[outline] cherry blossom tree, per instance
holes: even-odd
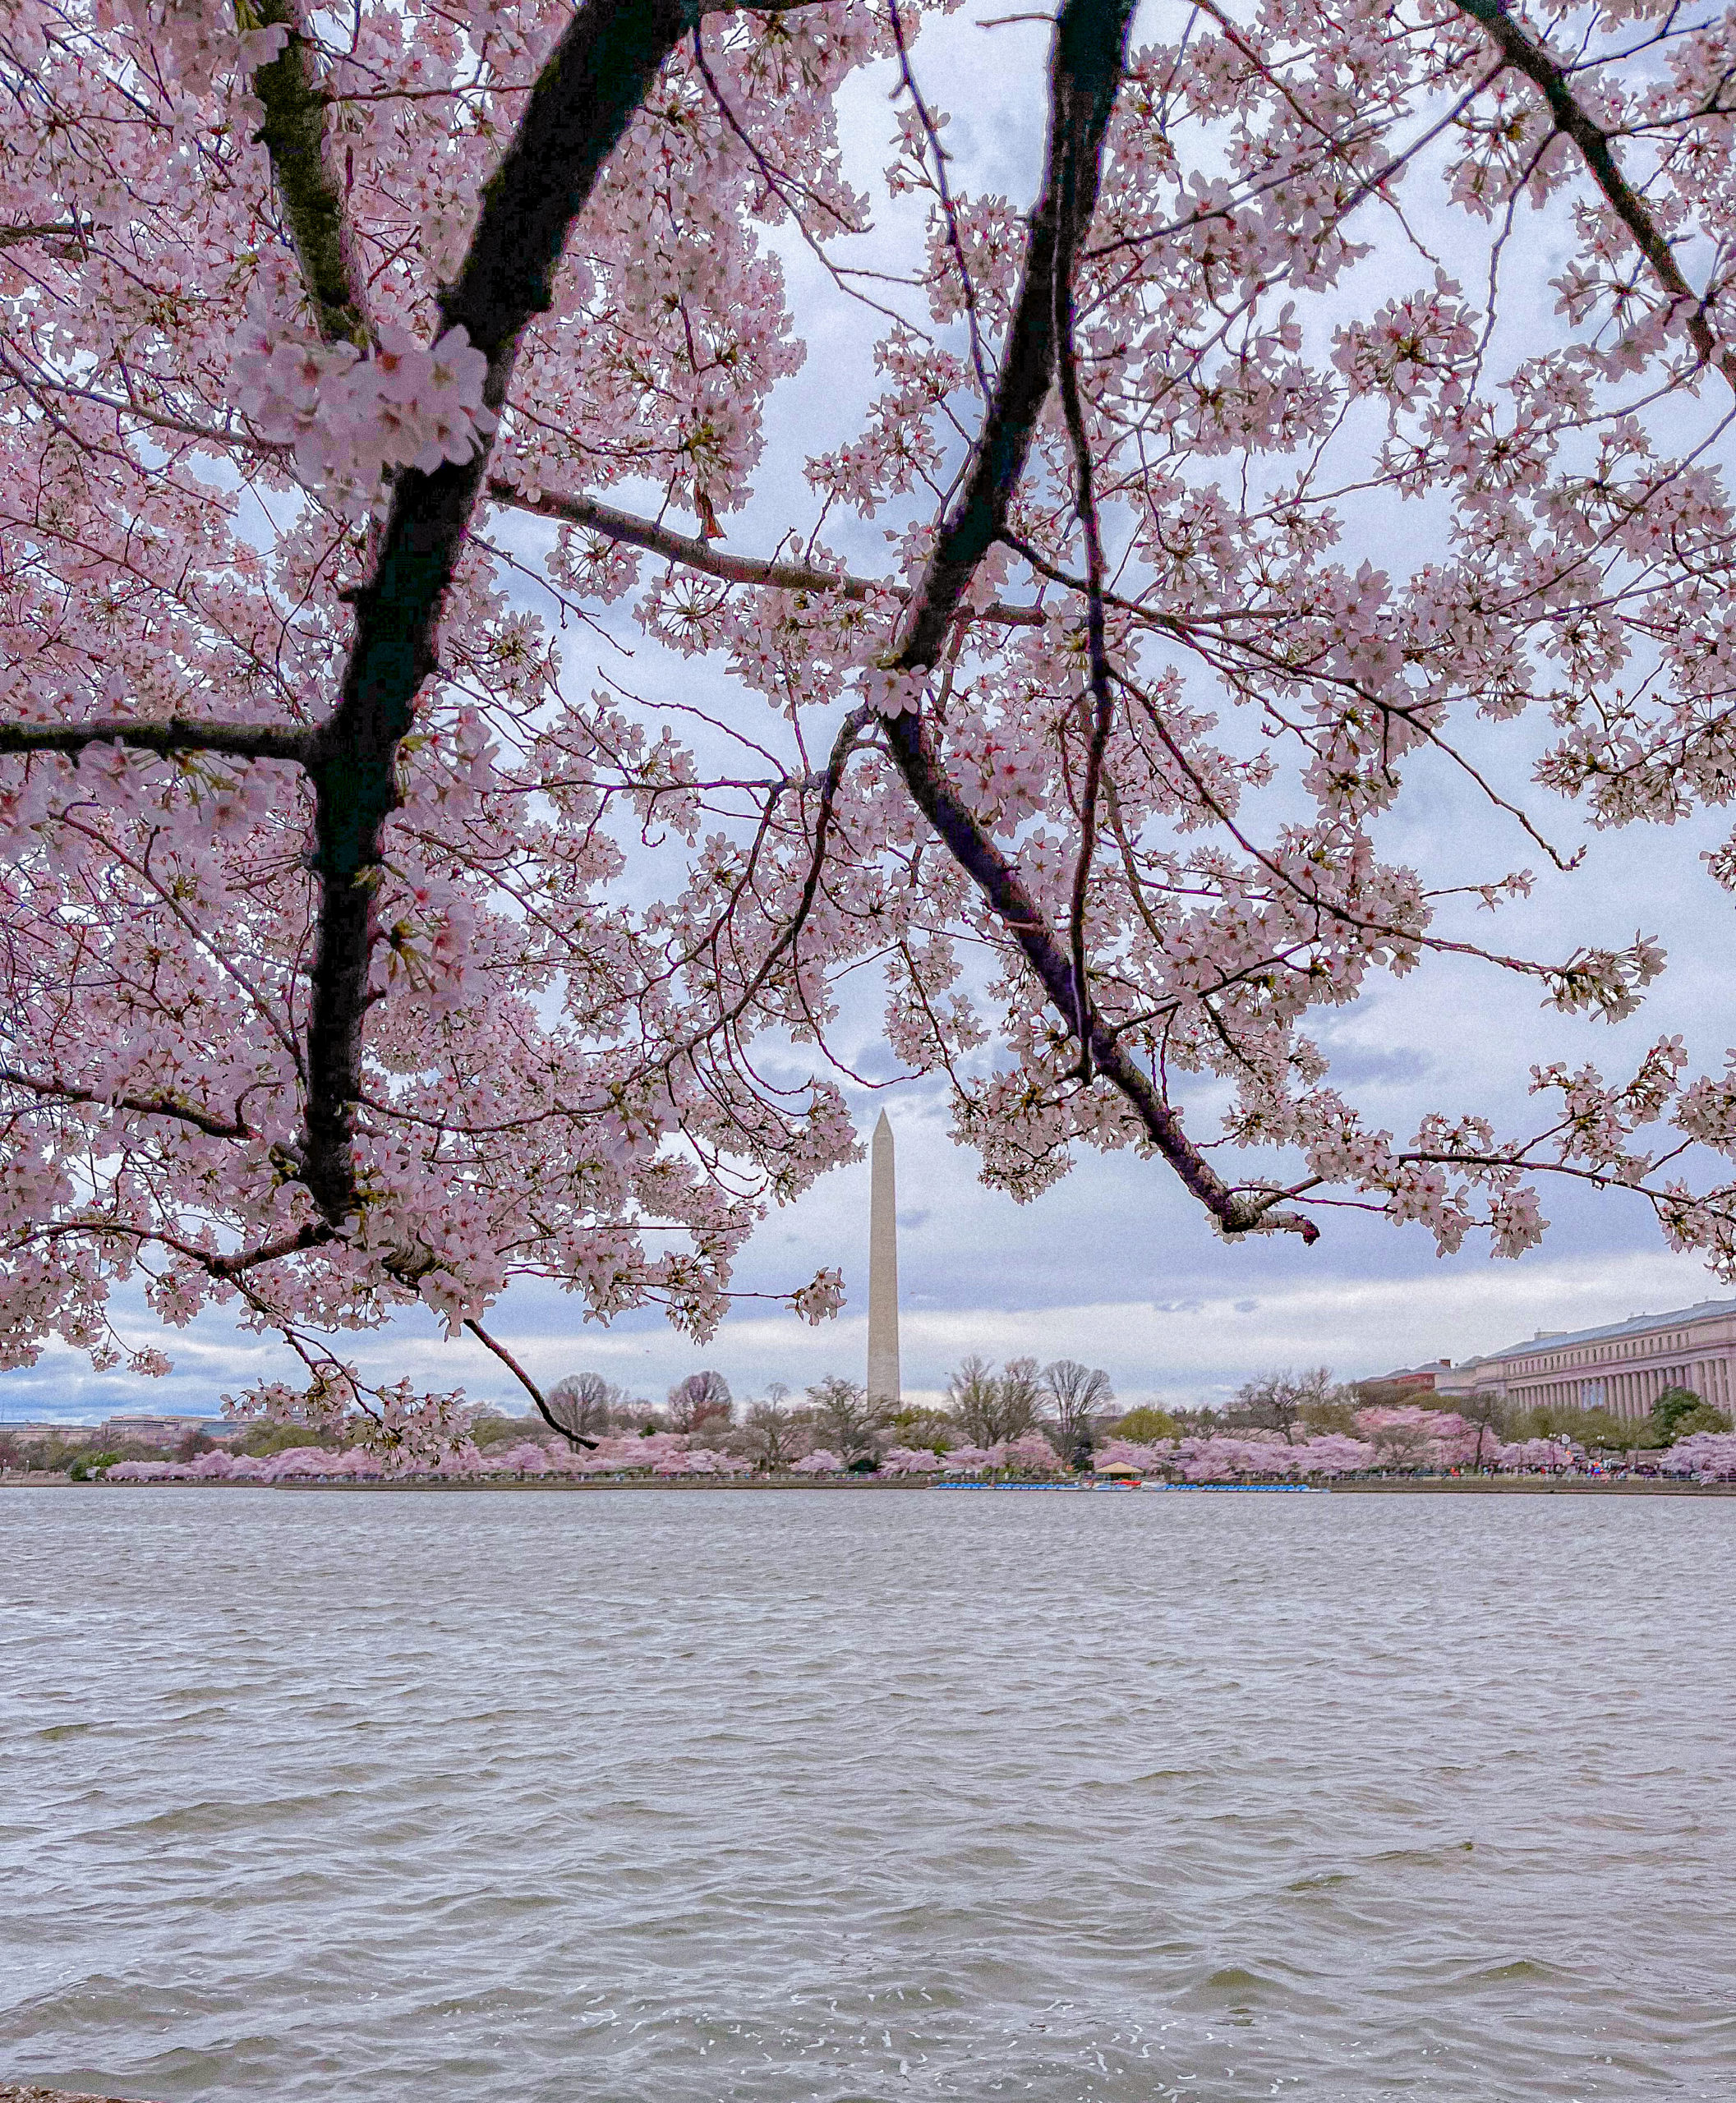
[[[998,1449],[968,1444],[954,1447],[945,1456],[946,1472],[950,1475],[978,1475],[991,1470],[998,1464]]]
[[[684,1452],[672,1452],[658,1460],[652,1469],[653,1475],[660,1477],[692,1476],[725,1479],[749,1472],[751,1463],[743,1457],[716,1449],[695,1447]]]
[[[1325,1433],[1308,1439],[1296,1450],[1296,1466],[1301,1475],[1332,1479],[1368,1471],[1376,1465],[1378,1456],[1373,1445],[1341,1433]]]
[[[1172,1465],[1185,1480],[1197,1483],[1224,1482],[1287,1475],[1296,1470],[1300,1449],[1290,1443],[1280,1432],[1263,1435],[1257,1433],[1246,1437],[1217,1433],[1204,1438],[1189,1436],[1177,1442]]]
[[[1338,1433],[1325,1433],[1292,1444],[1280,1433],[1246,1438],[1215,1433],[1203,1437],[1142,1443],[1118,1439],[1107,1442],[1094,1458],[1100,1468],[1119,1463],[1150,1475],[1174,1470],[1190,1481],[1223,1481],[1276,1475],[1333,1478],[1369,1471],[1379,1460],[1373,1444]]]
[[[1708,1477],[1719,1480],[1736,1479],[1736,1433],[1697,1432],[1688,1434],[1661,1456],[1658,1464],[1661,1472]]]
[[[1039,1431],[1030,1431],[1003,1443],[998,1466],[1007,1473],[1044,1477],[1060,1472],[1063,1464],[1051,1441]]]
[[[1117,1437],[1106,1441],[1092,1456],[1093,1466],[1100,1470],[1118,1466],[1134,1468],[1144,1473],[1158,1471],[1166,1465],[1175,1447],[1175,1440],[1165,1439],[1144,1443]]]
[[[490,1457],[502,1472],[509,1472],[521,1478],[545,1475],[553,1471],[551,1461],[547,1449],[536,1440],[524,1440]]]
[[[1540,1438],[1504,1443],[1497,1448],[1494,1456],[1495,1466],[1503,1472],[1522,1473],[1562,1473],[1573,1471],[1584,1457],[1582,1451],[1567,1442]]]
[[[794,1464],[791,1473],[816,1476],[830,1474],[840,1474],[845,1471],[847,1462],[838,1454],[826,1448],[817,1448]]]
[[[932,1449],[893,1446],[887,1450],[880,1461],[880,1473],[894,1475],[942,1473],[951,1471],[951,1456],[943,1456]]]
[[[1374,1446],[1384,1466],[1416,1469],[1439,1464],[1439,1449],[1432,1431],[1433,1414],[1416,1406],[1370,1408],[1356,1412],[1356,1430]]]
[[[589,1448],[572,1455],[573,1464],[580,1473],[600,1475],[633,1475],[652,1471],[665,1461],[678,1460],[686,1454],[689,1443],[685,1435],[657,1432],[648,1435],[601,1437]]]
[[[303,1369],[245,1401],[417,1453],[458,1434],[462,1396],[364,1382],[343,1340],[420,1303],[541,1393],[487,1323],[513,1278],[555,1279],[598,1319],[653,1302],[703,1337],[755,1222],[854,1148],[831,1057],[840,974],[872,963],[887,983],[886,1036],[908,1070],[942,1074],[989,1180],[1029,1198],[1091,1145],[1167,1163],[1219,1232],[1316,1235],[1324,1208],[1356,1204],[1512,1255],[1538,1240],[1545,1175],[1641,1193],[1670,1240],[1736,1276],[1736,1065],[1701,1073],[1672,1037],[1620,1072],[1536,1059],[1535,1126],[1511,1132],[1453,1102],[1394,1135],[1333,1084],[1308,1017],[1446,951],[1528,982],[1559,1010],[1626,1017],[1665,961],[1643,933],[1534,959],[1453,931],[1457,900],[1499,909],[1531,882],[1494,844],[1563,867],[1550,799],[1577,799],[1598,826],[1669,821],[1736,793],[1730,694],[1731,30],[1716,8],[1636,0],[1362,0],[1333,8],[1235,0],[1158,12],[1135,48],[1132,0],[1080,0],[981,25],[1043,76],[1042,165],[1029,201],[970,191],[948,154],[914,0],[481,0],[306,12],[291,0],[12,0],[0,25],[0,832],[3,846],[0,1356],[21,1364],[50,1337],[155,1372],[109,1325],[110,1294],[130,1279],[170,1328],[214,1304],[286,1344]],[[881,391],[819,439],[781,426],[776,393],[805,355],[782,254],[800,246],[830,302],[873,331]],[[1439,889],[1382,855],[1377,824],[1425,757],[1459,770],[1491,821]],[[838,98],[865,68],[896,95],[890,156],[873,186],[847,176]],[[754,476],[781,446],[807,479],[779,532],[741,536]],[[1546,326],[1505,320],[1515,280],[1552,287]],[[610,654],[626,616],[660,649],[641,674]],[[1541,745],[1526,798],[1499,788],[1503,752]],[[830,1270],[787,1294],[813,1319],[838,1305]],[[1736,888],[1736,841],[1710,862]]]

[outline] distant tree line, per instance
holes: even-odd
[[[698,1444],[738,1456],[764,1473],[783,1472],[816,1452],[836,1453],[850,1468],[869,1470],[889,1451],[996,1447],[1036,1432],[1050,1441],[1058,1465],[1083,1465],[1096,1442],[1120,1426],[1107,1372],[1064,1358],[1041,1365],[1034,1356],[1014,1357],[998,1369],[981,1355],[972,1355],[950,1375],[939,1406],[871,1399],[862,1383],[838,1374],[827,1374],[798,1397],[780,1382],[739,1404],[722,1374],[704,1368],[676,1382],[661,1406],[630,1393],[594,1371],[575,1374],[559,1380],[549,1392],[550,1408],[564,1432],[587,1439],[683,1433]],[[480,1448],[536,1433],[523,1419],[484,1416],[474,1422],[471,1434]]]
[[[1732,1420],[1692,1390],[1673,1387],[1663,1392],[1646,1418],[1628,1418],[1603,1408],[1588,1409],[1559,1405],[1523,1406],[1491,1394],[1442,1395],[1392,1382],[1337,1383],[1324,1365],[1298,1375],[1287,1371],[1266,1374],[1245,1384],[1220,1412],[1182,1412],[1190,1431],[1210,1428],[1273,1429],[1295,1438],[1333,1433],[1372,1437],[1398,1453],[1416,1426],[1370,1424],[1370,1416],[1412,1408],[1453,1413],[1480,1429],[1490,1444],[1566,1438],[1589,1451],[1663,1450],[1695,1433],[1729,1432]]]
[[[1227,1403],[1163,1406],[1148,1401],[1120,1410],[1108,1373],[1063,1357],[1039,1366],[1034,1356],[1016,1356],[999,1367],[973,1354],[949,1374],[940,1405],[882,1403],[851,1378],[829,1374],[796,1396],[780,1382],[739,1404],[722,1373],[704,1368],[682,1377],[658,1405],[590,1370],[568,1375],[549,1391],[550,1410],[564,1431],[583,1441],[674,1433],[768,1475],[786,1472],[816,1453],[836,1455],[847,1469],[872,1470],[888,1452],[997,1448],[1036,1434],[1052,1447],[1057,1468],[1082,1468],[1111,1439],[1149,1447],[1159,1441],[1240,1433],[1278,1435],[1293,1443],[1336,1433],[1371,1443],[1384,1468],[1425,1466],[1434,1412],[1450,1412],[1475,1431],[1471,1465],[1503,1443],[1566,1438],[1587,1450],[1664,1450],[1696,1433],[1729,1432],[1730,1419],[1689,1389],[1666,1389],[1648,1417],[1635,1421],[1603,1410],[1516,1406],[1491,1397],[1440,1396],[1387,1382],[1338,1383],[1328,1367],[1269,1372],[1246,1383]],[[196,1429],[162,1447],[134,1442],[97,1452],[86,1442],[48,1437],[30,1441],[0,1429],[0,1468],[87,1474],[122,1460],[194,1459],[213,1443]],[[558,1436],[541,1422],[484,1410],[470,1424],[470,1441],[481,1452]],[[330,1443],[304,1425],[276,1423],[251,1425],[230,1450],[262,1459],[288,1447]]]

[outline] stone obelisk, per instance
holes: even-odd
[[[897,1406],[901,1397],[899,1329],[895,1157],[893,1131],[883,1111],[873,1131],[871,1151],[872,1168],[868,1363],[868,1389],[870,1401]]]

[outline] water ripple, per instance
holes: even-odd
[[[1736,1838],[1726,1809],[1736,1728],[1736,1639],[1725,1612],[1736,1504],[1712,1501],[832,1497],[202,1495],[96,1489],[0,1497],[0,2066],[10,2076],[159,2097],[557,2103],[867,2103],[1009,2095],[1048,2103],[1239,2103],[1268,2095],[1320,2103],[1587,2103],[1736,2095]]]

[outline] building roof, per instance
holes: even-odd
[[[233,1420],[217,1416],[189,1415],[182,1413],[132,1410],[117,1412],[102,1420],[105,1423],[120,1424],[145,1423],[156,1424],[165,1423],[191,1426],[205,1427],[214,1424],[227,1425]]]
[[[1575,1332],[1544,1332],[1528,1341],[1508,1346],[1465,1362],[1474,1366],[1494,1364],[1588,1342],[1640,1336],[1719,1316],[1736,1314],[1736,1300],[1705,1300],[1684,1309],[1632,1317],[1621,1323]]]

